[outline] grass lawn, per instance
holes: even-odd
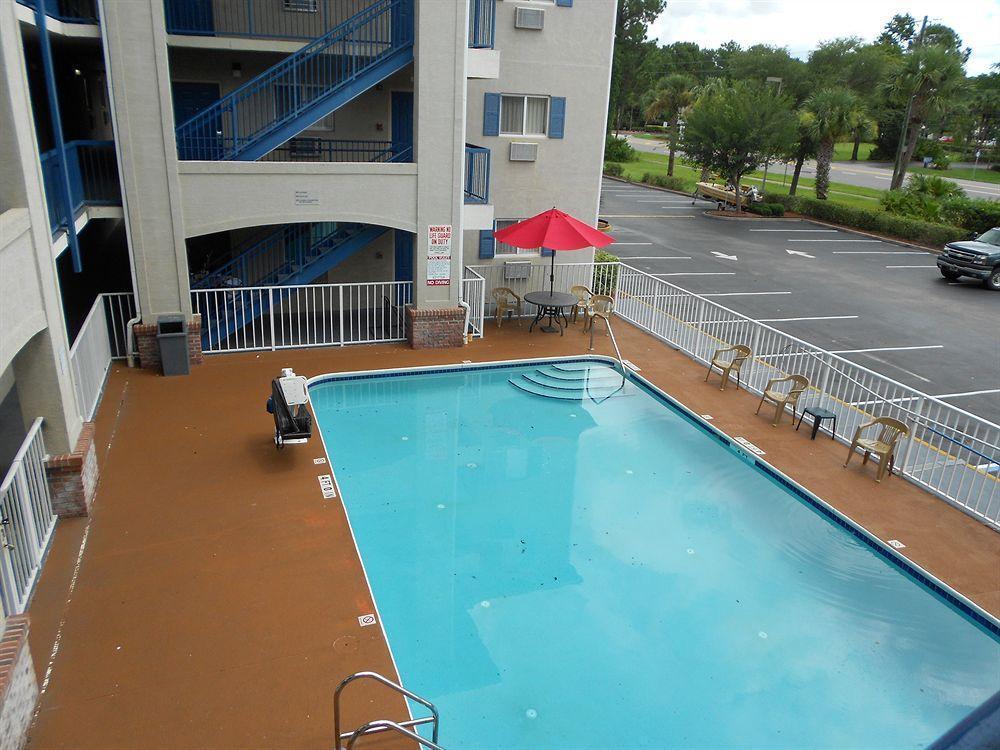
[[[861,208],[879,208],[878,200],[882,191],[875,189],[835,183],[831,183],[829,199],[834,202]],[[645,173],[666,175],[668,156],[660,154],[637,152],[638,157],[636,161],[622,163],[625,178],[640,182]],[[685,184],[684,190],[693,192],[701,170],[691,167],[676,159],[675,163],[674,176],[683,180]],[[786,185],[782,185],[784,170],[783,166],[777,172],[773,167],[769,170],[767,191],[776,193],[787,194],[790,174],[786,181]],[[813,198],[814,179],[802,177],[799,182],[799,194]],[[760,185],[763,177],[762,170],[743,177],[746,183]]]
[[[951,168],[943,170],[926,169],[922,167],[916,167],[912,166],[908,168],[907,173],[919,173],[938,176],[947,179],[951,178],[956,179],[963,179],[995,184],[1000,184],[1000,172],[990,171],[987,166],[976,169],[974,178],[972,168]]]
[[[650,140],[666,141],[666,136],[662,134],[650,133],[632,133],[631,136],[638,138]]]
[[[849,161],[853,150],[853,142],[847,142],[845,143],[836,143],[834,149],[833,161]],[[861,142],[858,154],[858,161],[863,161],[867,160],[869,155],[874,148],[876,144]]]

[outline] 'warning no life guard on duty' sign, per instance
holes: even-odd
[[[427,286],[439,286],[450,285],[452,225],[428,225],[427,268]]]

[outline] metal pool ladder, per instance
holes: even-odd
[[[347,739],[346,750],[351,750],[358,738],[364,735],[387,731],[392,731],[403,735],[425,747],[435,750],[444,750],[438,744],[439,714],[435,705],[380,674],[372,671],[362,671],[353,674],[344,679],[336,689],[334,697],[334,717],[336,744],[336,750],[341,750],[341,741]],[[353,731],[341,732],[341,719],[340,708],[342,691],[350,684],[360,679],[371,679],[424,706],[430,710],[432,715],[400,722],[382,719],[370,721]],[[414,732],[412,728],[428,723],[432,725],[432,740],[427,740]]]

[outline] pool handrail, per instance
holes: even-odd
[[[432,724],[432,743],[425,746],[440,749],[438,745],[439,711],[433,703],[412,692],[395,682],[374,671],[362,671],[350,675],[340,682],[334,693],[334,725],[337,750],[339,750],[341,739],[349,739],[347,747],[351,748],[356,738],[362,733],[371,733],[383,731],[398,731],[430,723]],[[353,732],[341,732],[340,709],[341,694],[346,687],[353,682],[362,679],[371,679],[382,684],[429,709],[433,715],[396,723],[386,720],[378,720],[369,722]]]
[[[382,719],[369,722],[356,730],[351,736],[346,746],[346,750],[352,750],[357,739],[363,735],[387,731],[394,731],[401,734],[423,746],[435,750],[445,750],[440,745],[421,736],[407,729],[399,723],[388,720]]]

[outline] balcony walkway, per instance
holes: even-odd
[[[323,501],[315,476],[327,471],[311,462],[322,450],[318,440],[277,453],[270,441],[272,421],[263,409],[270,379],[285,365],[307,376],[335,371],[587,353],[587,339],[576,326],[560,338],[509,325],[460,350],[414,351],[401,344],[211,356],[187,378],[166,379],[115,365],[96,420],[102,475],[91,520],[61,521],[32,606],[32,648],[40,683],[45,679],[54,641],[60,640],[28,747],[121,748],[203,747],[332,748],[332,693],[341,676],[363,668],[394,674],[380,628],[360,628],[356,617],[374,610],[340,502]],[[730,435],[743,435],[767,452],[766,459],[883,539],[903,539],[907,556],[996,615],[1000,613],[1000,535],[896,476],[876,486],[872,466],[842,468],[846,447],[789,427],[772,428],[767,408],[755,417],[756,397],[703,383],[705,369],[623,322],[616,327],[623,354],[642,368],[642,374]],[[346,721],[353,726],[364,718],[400,718],[403,705],[358,686]],[[598,353],[610,354],[609,339],[598,336]],[[448,748],[448,716],[443,716],[441,741]],[[74,572],[84,535],[87,545]],[[365,746],[389,747],[373,738]]]

